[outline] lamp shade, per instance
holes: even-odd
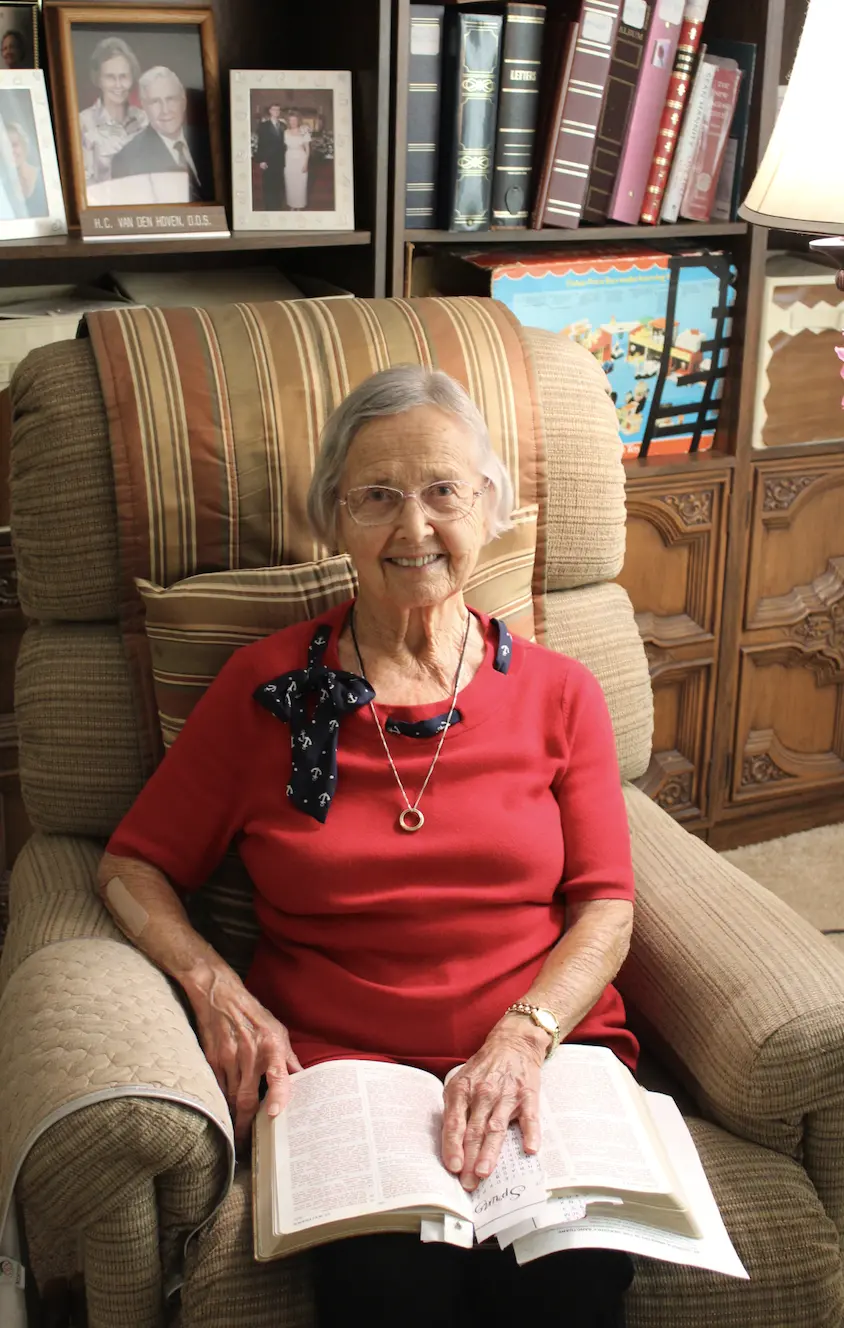
[[[843,0],[811,0],[787,90],[765,155],[739,214],[745,219],[765,226],[805,232],[841,232],[844,228],[844,172],[842,168],[840,125],[844,84],[844,65],[841,42]]]

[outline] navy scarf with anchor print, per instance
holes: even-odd
[[[375,700],[375,693],[365,678],[345,671],[327,669],[323,661],[332,628],[323,623],[316,630],[309,647],[307,667],[282,674],[259,686],[253,694],[255,701],[289,726],[291,731],[292,767],[286,795],[299,810],[324,824],[337,787],[337,753],[341,718]],[[417,738],[428,738],[441,734],[448,721],[448,712],[413,724],[388,717],[385,726],[388,733]],[[512,654],[512,637],[502,620],[490,619],[499,634],[493,668],[504,674],[508,673]],[[460,712],[456,708],[451,718],[451,725],[461,722]]]

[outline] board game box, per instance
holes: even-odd
[[[522,323],[580,342],[595,358],[605,372],[618,419],[620,437],[625,457],[705,450],[713,446],[729,350],[736,269],[729,255],[721,251],[665,252],[633,245],[615,251],[559,249],[526,253],[450,250],[436,259],[428,271],[431,292],[488,294],[504,303]]]

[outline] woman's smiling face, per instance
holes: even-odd
[[[356,567],[361,596],[390,602],[403,611],[433,606],[464,590],[488,535],[488,497],[477,498],[466,514],[447,521],[425,514],[416,498],[407,499],[388,524],[362,525],[355,521],[344,504],[339,507],[338,534],[340,546],[348,552]],[[477,444],[470,430],[458,418],[428,404],[399,414],[370,420],[360,428],[349,448],[340,486],[340,499],[361,486],[383,486],[414,493],[439,480],[467,484],[474,493],[485,486],[477,464]]]

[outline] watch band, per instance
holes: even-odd
[[[506,1013],[519,1013],[530,1017],[533,1023],[551,1036],[551,1042],[546,1053],[545,1059],[549,1058],[556,1050],[560,1042],[560,1030],[559,1023],[553,1012],[546,1007],[539,1006],[523,1001],[518,1001],[509,1006]]]

